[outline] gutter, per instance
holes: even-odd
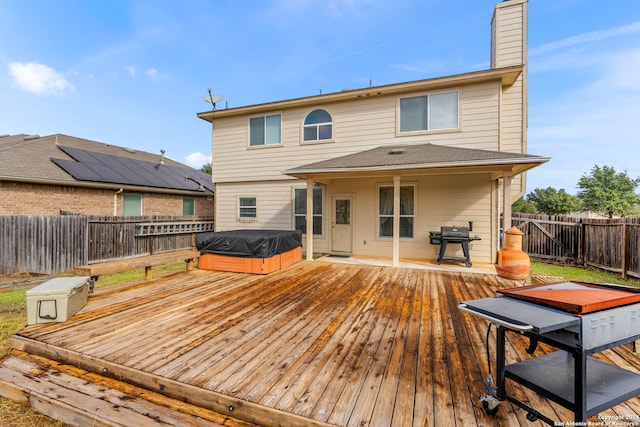
[[[285,175],[300,174],[335,173],[358,172],[370,172],[417,169],[430,169],[460,167],[485,166],[496,166],[518,164],[540,164],[545,163],[551,159],[547,157],[536,157],[535,159],[529,158],[478,161],[466,162],[450,162],[398,165],[386,165],[374,166],[327,168],[316,169],[312,168],[291,169],[280,172]]]
[[[88,182],[70,181],[20,177],[4,176],[0,176],[0,181],[47,185],[54,185],[85,188],[108,190],[118,191],[120,189],[128,191],[132,191],[152,193],[196,196],[205,196],[214,195],[213,191],[203,190],[205,191],[193,190],[180,190],[139,186],[116,185],[112,184]]]
[[[196,117],[212,123],[215,118],[231,117],[262,112],[305,107],[319,103],[327,104],[337,102],[351,101],[378,96],[394,96],[421,90],[433,90],[438,88],[453,87],[468,84],[499,80],[503,86],[509,86],[513,84],[524,69],[524,65],[504,67],[434,78],[362,88],[285,100],[217,110],[198,113]]]

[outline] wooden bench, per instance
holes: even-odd
[[[199,250],[184,250],[157,254],[97,263],[81,266],[74,267],[74,274],[81,276],[90,276],[94,279],[101,275],[115,273],[145,267],[145,279],[152,279],[152,267],[170,263],[181,260],[185,261],[186,269],[190,271],[194,268],[195,261],[199,258],[200,254]]]

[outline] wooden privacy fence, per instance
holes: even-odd
[[[77,266],[100,262],[189,249],[194,247],[195,233],[213,231],[213,218],[187,216],[183,217],[169,216],[119,217],[88,216],[64,214],[59,216],[0,216],[0,274],[27,272],[41,274],[52,274],[72,270]]]
[[[631,276],[640,278],[640,218],[589,219],[561,216],[555,216],[515,213],[512,217],[512,224],[525,233],[523,237],[523,250],[533,257],[548,259],[565,259],[619,273],[624,277]]]
[[[87,216],[0,216],[0,274],[21,273],[25,272],[43,274],[51,274],[71,270],[76,265],[86,262],[87,242]]]

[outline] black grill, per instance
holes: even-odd
[[[472,223],[470,220],[469,227],[446,226],[442,226],[440,232],[432,231],[430,233],[430,243],[434,245],[440,245],[440,248],[437,263],[441,264],[443,260],[460,261],[465,262],[466,267],[471,267],[472,265],[469,253],[469,241],[480,240],[480,237],[470,237],[470,231],[472,231]],[[461,244],[464,256],[465,257],[460,257],[444,256],[448,243],[457,243]]]

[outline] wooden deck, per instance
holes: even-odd
[[[486,414],[478,398],[487,391],[483,380],[488,372],[484,341],[488,323],[457,310],[458,302],[494,295],[497,288],[514,286],[514,282],[484,274],[316,262],[303,262],[265,276],[196,270],[127,286],[109,287],[91,296],[88,305],[68,322],[28,326],[13,338],[13,348],[106,376],[256,425],[363,426],[504,426],[543,425],[540,421],[529,423],[525,412],[504,401],[496,417]],[[545,415],[563,422],[573,421],[572,413],[515,384],[508,383],[508,393],[525,401]],[[605,360],[630,369],[640,370],[640,363],[626,346],[599,353]],[[526,357],[528,342],[517,334],[508,334],[508,364]],[[640,398],[634,398],[602,414],[635,418],[640,421]],[[491,340],[491,363],[495,365],[495,339]]]

